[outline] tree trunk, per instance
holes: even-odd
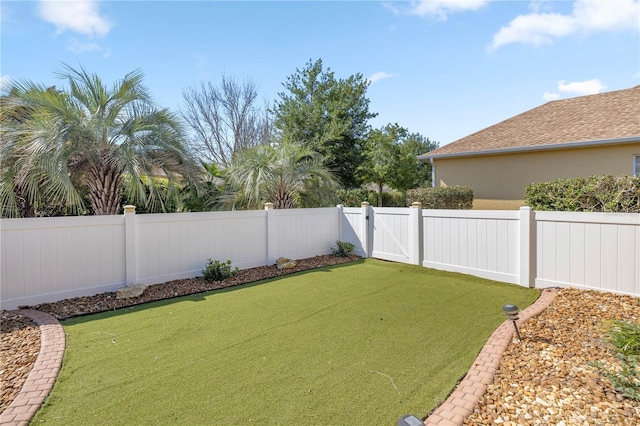
[[[102,163],[90,165],[86,174],[87,184],[89,188],[89,196],[93,210],[95,215],[114,215],[119,214],[121,200],[120,193],[122,174],[118,168]]]
[[[383,184],[379,182],[378,183],[378,207],[382,207],[383,205],[383,200],[382,196],[383,190]]]

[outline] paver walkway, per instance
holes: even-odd
[[[15,311],[30,318],[41,328],[41,347],[39,355],[18,396],[0,415],[0,425],[19,426],[27,425],[44,402],[54,384],[61,365],[65,346],[65,336],[63,328],[57,320],[48,314],[32,310]],[[485,393],[488,385],[492,382],[503,354],[513,337],[514,331],[511,321],[507,320],[496,329],[480,352],[472,367],[446,401],[441,405],[424,421],[425,425],[447,426],[452,425],[462,425],[465,419],[472,413],[475,406]],[[545,290],[538,300],[520,313],[518,324],[542,312],[555,298],[556,290]]]
[[[41,335],[40,350],[37,359],[20,392],[15,399],[0,415],[0,425],[13,426],[22,426],[28,424],[45,400],[53,386],[62,363],[65,345],[65,335],[61,324],[51,315],[36,310],[20,310],[14,311],[31,319],[39,326]]]

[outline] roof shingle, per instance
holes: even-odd
[[[500,150],[538,148],[551,145],[630,138],[637,137],[640,141],[640,85],[628,89],[549,102],[439,148],[420,157],[432,157]]]

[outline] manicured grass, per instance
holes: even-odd
[[[403,414],[411,413],[422,416],[444,399],[471,364],[492,331],[505,319],[500,308],[506,303],[514,303],[523,309],[535,300],[539,292],[517,286],[413,266],[369,259],[335,267],[324,268],[254,284],[68,320],[63,324],[68,337],[63,366],[52,393],[32,423],[69,425],[252,424],[322,425],[339,424],[395,424]]]

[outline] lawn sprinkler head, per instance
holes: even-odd
[[[518,317],[519,309],[516,305],[511,304],[507,304],[502,307],[502,310],[508,319],[511,320],[514,326],[518,341],[521,341],[521,337],[518,329],[516,321],[520,318]]]

